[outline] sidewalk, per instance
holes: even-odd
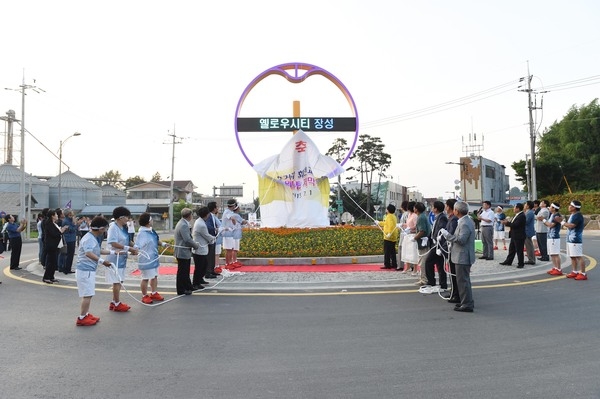
[[[239,259],[248,267],[236,269],[232,272],[224,272],[222,277],[210,280],[205,292],[304,292],[358,290],[419,290],[415,283],[419,278],[396,271],[373,269],[373,265],[383,265],[383,255],[360,257],[315,258]],[[518,281],[536,276],[550,278],[546,273],[552,266],[550,262],[541,262],[536,259],[536,265],[527,265],[522,269],[516,269],[516,258],[511,267],[498,264],[506,259],[508,250],[495,250],[495,259],[491,261],[478,259],[481,254],[476,254],[477,259],[471,270],[471,279],[474,285]],[[370,265],[363,271],[313,272],[286,271],[286,265],[290,265],[289,269],[294,271],[293,265],[327,264],[340,266],[344,264],[355,266],[362,264]],[[137,269],[137,258],[132,256],[128,261],[126,270],[125,287],[135,292],[139,291],[140,277],[134,273]],[[32,262],[24,267],[28,273],[20,276],[41,282],[44,268],[37,262]],[[175,291],[176,274],[160,274],[159,279],[159,292]],[[57,285],[76,285],[75,274],[65,275],[56,271],[55,277],[60,281]],[[584,230],[584,252],[586,240],[597,240],[600,236],[600,230]],[[105,268],[98,267],[97,282],[99,288],[109,288],[104,279]],[[161,266],[176,266],[175,260],[171,257],[161,257]],[[259,266],[280,265],[277,272],[261,272]],[[566,269],[570,267],[570,261],[566,256],[563,249],[561,256],[562,267]],[[168,233],[162,233],[162,237],[169,237]],[[357,267],[348,267],[353,271]]]
[[[230,273],[226,272],[219,278],[208,280],[210,284],[206,287],[206,291],[230,292],[275,291],[308,291],[335,290],[410,289],[419,290],[415,283],[419,278],[393,270],[322,272],[285,272],[286,266],[282,265],[277,272],[244,271],[244,267],[237,269]],[[485,260],[477,259],[471,270],[471,277],[474,284],[520,280],[534,276],[547,276],[545,272],[551,268],[551,263],[537,261],[535,265],[527,265],[522,269],[516,269],[516,258],[511,267],[498,264],[506,259],[507,251],[497,249],[494,260]],[[135,272],[137,268],[135,257],[130,257],[127,264],[125,286],[135,291],[139,290],[140,278]],[[159,279],[159,291],[175,290],[175,274],[160,274]],[[44,268],[37,262],[32,262],[25,267],[32,279],[42,279]],[[63,284],[75,284],[75,274],[65,275],[56,271],[56,278]],[[104,276],[106,269],[99,266],[97,276],[98,287],[107,287]],[[570,263],[565,254],[561,255],[563,267],[569,267]],[[161,266],[171,266],[175,264],[171,258],[161,262]],[[382,261],[371,259],[375,263],[381,265]],[[259,267],[247,267],[255,271]],[[248,263],[256,264],[257,260]]]

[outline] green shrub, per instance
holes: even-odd
[[[248,229],[244,230],[238,257],[315,257],[338,256],[356,256],[382,254],[383,250],[383,237],[380,229],[373,226],[341,226],[337,227],[311,228],[274,228]]]
[[[374,226],[338,226],[334,227],[312,228],[276,228],[244,229],[238,257],[243,258],[270,258],[303,257],[352,256],[379,255],[383,254],[383,236],[381,230]],[[169,247],[165,251],[161,248],[159,252],[164,255],[173,255],[173,248]],[[173,244],[173,239],[166,239],[165,241]]]

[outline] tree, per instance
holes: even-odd
[[[573,191],[590,190],[600,190],[600,106],[597,98],[588,104],[578,107],[574,105],[560,122],[556,122],[546,130],[539,141],[536,164],[536,181],[539,194],[543,196],[563,193],[568,190],[567,182]],[[515,171],[519,181],[526,182],[525,161],[516,161],[512,166]]]
[[[123,180],[119,171],[114,171],[111,169],[110,171],[106,172],[98,177],[96,183],[97,185],[102,186],[106,184],[111,185],[116,188],[123,189],[124,185],[122,184]]]
[[[380,138],[364,134],[359,136],[360,143],[355,152],[350,159],[358,162],[359,166],[347,168],[349,170],[353,169],[358,171],[361,175],[359,192],[362,192],[363,186],[367,188],[367,201],[365,209],[370,214],[372,213],[370,204],[372,196],[372,186],[374,173],[377,173],[380,182],[381,177],[386,177],[385,172],[391,164],[391,156],[383,152],[384,146]]]
[[[343,155],[348,152],[350,148],[348,147],[347,140],[343,138],[337,138],[332,145],[327,151],[325,155],[329,156],[336,160],[339,164],[342,162],[345,156]]]
[[[150,180],[152,182],[158,182],[162,180],[160,173],[158,171],[154,173],[154,174]]]
[[[135,177],[131,177],[126,180],[124,184],[126,189],[133,186],[147,182],[141,177],[136,175]]]
[[[332,147],[328,149],[325,155],[329,156],[336,160],[339,163],[341,163],[349,149],[346,139],[342,138],[337,138],[333,143]],[[337,188],[340,199],[342,199],[341,190],[341,175],[338,175],[338,188]],[[339,198],[335,195],[330,201],[333,208],[333,203]]]

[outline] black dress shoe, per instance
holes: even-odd
[[[524,268],[524,265],[517,265],[517,268]]]
[[[208,279],[213,279],[217,277],[217,275],[215,274],[209,274],[205,275],[205,278]]]
[[[530,265],[535,265],[535,262],[533,261],[528,261],[526,262],[525,263],[525,264]]]
[[[484,256],[478,258],[481,259],[487,260],[488,258]]]
[[[18,267],[12,268],[9,269],[11,270],[22,270],[22,268],[17,266]]]
[[[51,279],[52,283],[59,283],[59,280],[57,279]]]
[[[48,279],[43,279],[42,281],[47,284],[53,284],[53,281]]]
[[[192,295],[193,291],[189,290],[187,290],[182,293],[185,295]],[[181,295],[180,293],[179,295]]]
[[[448,300],[448,304],[449,303],[459,304],[460,302],[460,298],[458,297],[452,297]]]
[[[402,271],[405,269],[402,267],[398,267],[397,269],[396,267],[396,271]]]
[[[205,288],[201,285],[193,285],[192,287],[193,291],[201,290]]]
[[[511,263],[509,263],[505,261],[503,262],[498,263],[501,265],[511,266]]]
[[[458,307],[454,308],[455,311],[462,312],[473,312],[473,308],[472,308],[461,306],[462,307]]]
[[[551,260],[548,258],[544,258],[540,257],[539,259],[538,257],[538,260],[542,261],[546,261],[544,262]]]
[[[392,269],[392,267],[390,266],[384,266],[380,267],[380,269]]]

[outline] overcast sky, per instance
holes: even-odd
[[[296,61],[316,65],[332,73],[348,88],[357,106],[361,133],[381,138],[393,160],[389,173],[397,183],[415,187],[427,197],[448,196],[459,174],[459,167],[444,162],[458,162],[471,133],[477,133],[477,144],[483,144],[482,155],[506,166],[513,187],[517,184],[510,165],[530,152],[527,94],[519,91],[519,79],[531,72],[537,97],[536,127],[540,132],[564,116],[571,106],[586,104],[600,95],[600,29],[598,23],[600,3],[596,1],[391,1],[310,0],[290,2],[272,0],[213,2],[187,1],[36,1],[20,0],[2,4],[0,86],[19,90],[24,75],[26,84],[38,86],[46,92],[27,91],[24,126],[57,156],[60,142],[76,131],[83,135],[71,138],[63,145],[63,159],[73,172],[82,177],[96,177],[112,169],[126,178],[138,175],[148,180],[157,171],[166,181],[171,174],[172,133],[181,138],[175,148],[175,180],[192,180],[202,194],[212,194],[212,186],[244,184],[246,202],[259,193],[256,174],[241,153],[235,138],[234,115],[242,92],[257,75],[274,66]],[[291,100],[299,99],[305,116],[349,113],[347,104],[321,80],[305,85],[302,94],[281,79],[269,79],[243,104],[246,115],[276,116],[291,109]],[[25,148],[25,170],[35,175],[58,175],[58,159],[27,133]],[[279,152],[288,135],[276,137],[258,134],[244,137],[243,144],[254,163]],[[0,115],[13,108],[21,120],[21,95],[13,90],[0,90]],[[20,148],[20,137],[16,137],[15,150]],[[16,165],[21,154],[14,152]]]

